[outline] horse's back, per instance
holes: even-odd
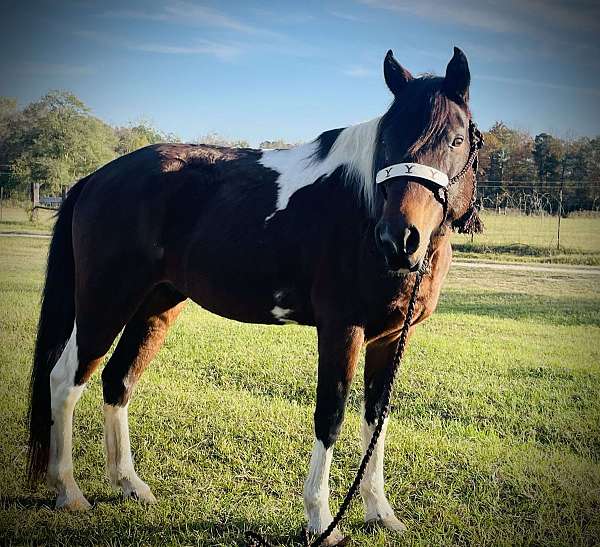
[[[230,287],[231,279],[243,279],[258,291],[272,292],[270,283],[263,281],[276,271],[273,245],[265,245],[265,218],[272,212],[276,198],[275,173],[259,164],[260,150],[236,149],[199,145],[159,144],[147,147],[114,160],[88,177],[76,203],[73,221],[73,235],[75,256],[83,282],[95,284],[98,277],[107,278],[115,268],[123,282],[128,278],[141,276],[149,285],[167,280],[187,293],[201,292],[190,285],[189,269],[194,271],[194,283],[204,282],[214,293],[223,282]]]

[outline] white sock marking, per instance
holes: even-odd
[[[375,186],[373,176],[373,159],[380,117],[369,121],[346,128],[340,133],[326,158],[319,160],[314,157],[319,147],[317,140],[290,149],[264,151],[260,163],[264,166],[279,172],[277,181],[278,193],[275,211],[267,217],[266,221],[270,220],[277,211],[285,209],[292,195],[302,187],[312,184],[323,175],[328,176],[340,166],[345,165],[349,173],[355,176],[360,187],[359,192],[370,211],[374,203]]]
[[[360,489],[365,508],[365,519],[366,521],[394,516],[394,512],[386,498],[384,491],[384,460],[385,438],[388,422],[387,418],[370,460],[366,468],[364,477],[361,482]],[[363,413],[363,417],[361,425],[361,435],[363,456],[371,440],[375,426],[367,423]]]
[[[304,497],[305,513],[308,520],[308,530],[312,533],[320,533],[331,523],[332,517],[329,506],[329,488],[328,484],[333,448],[325,449],[324,444],[319,440],[315,440],[310,463],[310,467],[308,475],[304,484]]]
[[[53,425],[51,429],[51,438],[48,471],[48,483],[56,489],[58,494],[57,507],[85,508],[87,504],[73,477],[72,446],[72,432],[73,414],[75,406],[85,388],[85,385],[75,386],[74,381],[78,365],[78,352],[76,338],[77,330],[75,324],[72,333],[59,359],[50,374],[51,403]]]
[[[108,474],[112,484],[116,488],[120,487],[126,497],[134,495],[143,501],[150,502],[156,501],[149,488],[138,476],[135,470],[131,450],[128,423],[128,405],[119,406],[104,404],[104,433],[107,467]]]

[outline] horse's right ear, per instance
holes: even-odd
[[[401,66],[394,57],[392,50],[389,50],[386,55],[384,61],[384,76],[386,84],[392,93],[396,96],[401,93],[405,86],[413,77],[410,72]]]

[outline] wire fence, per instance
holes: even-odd
[[[524,214],[560,214],[564,216],[574,211],[600,211],[600,182],[573,181],[484,181],[478,185],[479,191],[479,204],[481,209],[492,209],[499,213],[503,210],[517,211]]]
[[[550,251],[568,253],[600,253],[600,182],[574,181],[482,181],[478,186],[478,202],[486,228],[484,234],[470,237],[459,237],[455,240],[464,247],[476,249],[486,248],[492,251],[546,256]]]

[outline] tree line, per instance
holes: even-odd
[[[485,134],[485,145],[479,156],[478,178],[481,182],[480,199],[485,207],[498,208],[506,207],[517,208],[527,213],[543,211],[567,213],[576,210],[597,210],[600,205],[600,136],[562,139],[544,132],[534,136],[525,131],[511,128],[502,122],[496,122]]]
[[[32,183],[41,183],[44,194],[59,193],[61,188],[69,185],[116,157],[157,142],[181,142],[176,135],[162,132],[145,121],[123,127],[114,127],[94,116],[86,105],[74,94],[64,91],[51,91],[41,98],[19,109],[15,99],[0,96],[0,183],[6,191],[26,192]],[[561,183],[566,191],[565,210],[580,208],[597,208],[600,173],[600,136],[562,139],[547,133],[532,136],[528,132],[512,128],[501,122],[496,122],[484,135],[487,142],[480,154],[478,174],[482,186],[484,205],[500,206],[508,200],[514,201],[527,188],[527,196],[556,194],[556,183]],[[213,132],[198,138],[196,142],[225,146],[248,147],[248,142],[243,140],[231,141]],[[260,142],[260,148],[290,148],[290,144],[282,140]],[[552,210],[552,205],[540,205],[544,208]]]

